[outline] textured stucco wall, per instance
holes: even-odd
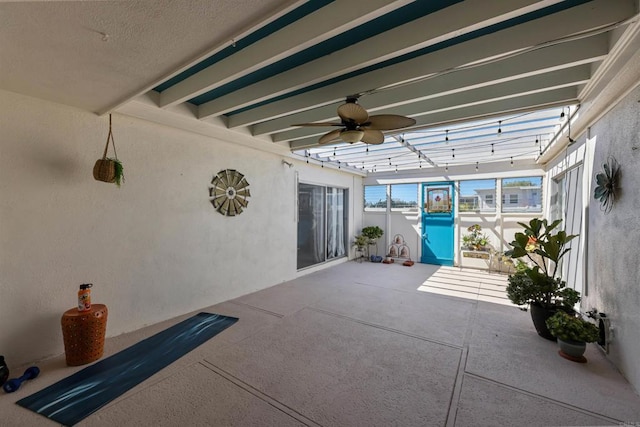
[[[583,298],[582,306],[586,309],[596,308],[609,316],[614,333],[609,356],[636,389],[640,390],[640,200],[640,87],[637,87],[590,129],[590,137],[596,140],[593,174],[599,173],[608,157],[613,156],[619,162],[621,169],[620,196],[610,213],[604,214],[591,195],[589,214],[588,257],[588,295]]]
[[[300,273],[296,272],[295,173],[351,189],[351,195],[361,194],[361,184],[352,175],[324,168],[321,174],[313,167],[297,161],[292,169],[282,164],[282,156],[262,152],[207,137],[120,115],[113,115],[114,134],[119,157],[124,163],[126,181],[121,188],[92,179],[92,166],[102,153],[108,129],[108,118],[0,90],[0,352],[14,366],[64,352],[59,320],[64,311],[75,306],[78,284],[93,282],[93,301],[109,306],[108,336],[114,336],[291,279]],[[228,167],[243,172],[250,184],[251,196],[247,210],[237,217],[222,217],[208,202],[208,185],[215,173]]]

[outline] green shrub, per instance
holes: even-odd
[[[599,337],[599,328],[594,324],[579,317],[568,314],[563,311],[559,311],[546,320],[547,327],[552,335],[563,341],[594,342],[598,341]]]

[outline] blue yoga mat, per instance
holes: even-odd
[[[17,404],[67,426],[72,426],[133,387],[235,323],[239,319],[216,314],[200,313],[82,370],[32,395],[18,401]]]

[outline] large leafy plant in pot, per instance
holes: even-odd
[[[380,227],[376,226],[369,226],[363,228],[361,234],[369,240],[368,245],[375,245],[376,251],[376,255],[371,257],[371,261],[376,262],[381,262],[383,258],[378,256],[378,251],[377,242],[379,238],[383,236],[384,232]]]
[[[578,235],[569,235],[563,230],[556,231],[562,220],[557,220],[549,224],[546,219],[533,218],[528,224],[518,223],[524,228],[523,232],[516,233],[514,239],[510,244],[512,249],[504,253],[510,257],[516,259],[527,259],[529,264],[509,276],[509,284],[507,288],[507,296],[515,304],[520,306],[525,310],[530,307],[532,319],[537,332],[541,336],[550,340],[555,340],[554,336],[550,333],[546,325],[546,320],[559,310],[573,312],[573,306],[580,301],[580,293],[566,286],[566,282],[559,277],[560,260],[570,249],[565,246]]]

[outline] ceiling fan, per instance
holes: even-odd
[[[368,112],[361,106],[357,102],[357,96],[350,96],[346,98],[346,102],[338,107],[337,112],[342,122],[323,122],[296,124],[291,126],[338,126],[342,129],[337,129],[329,132],[320,137],[319,144],[325,144],[333,142],[342,141],[349,143],[353,143],[361,141],[368,144],[381,144],[384,140],[384,134],[380,131],[399,129],[411,126],[417,122],[414,119],[403,116],[390,114],[369,116]]]

